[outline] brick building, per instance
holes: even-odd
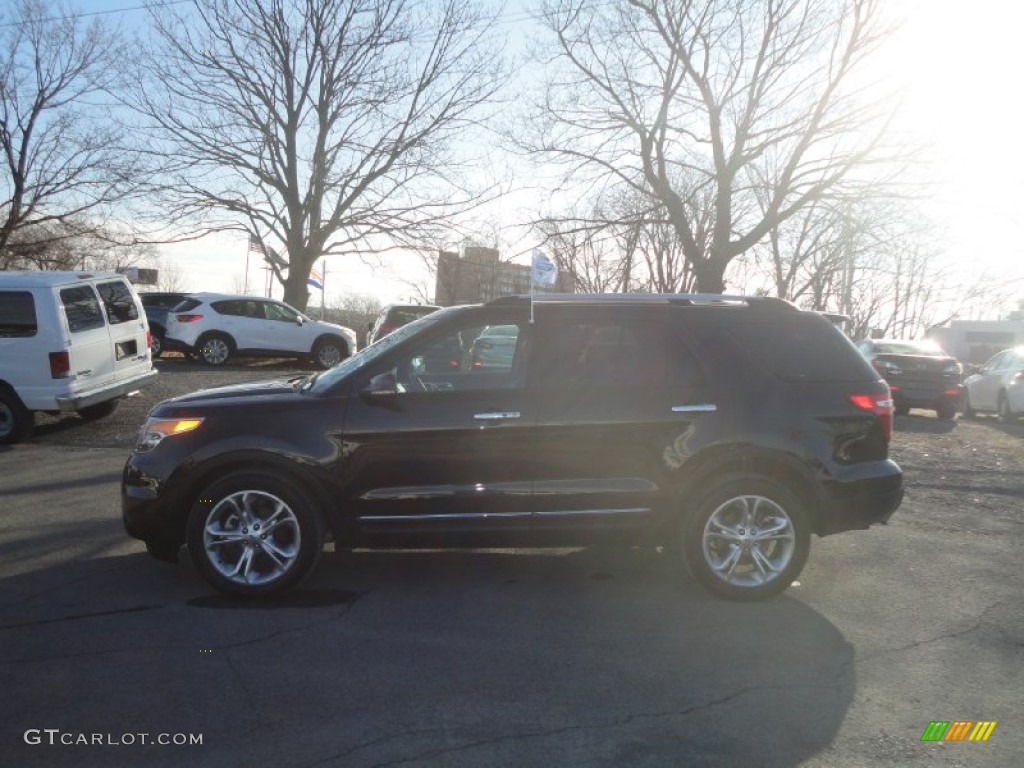
[[[501,296],[530,293],[531,266],[501,262],[497,249],[475,246],[465,247],[461,258],[458,253],[443,251],[439,253],[435,293],[435,303],[442,306],[486,302]],[[573,289],[570,277],[560,274],[553,286],[534,286],[534,293],[572,293]]]

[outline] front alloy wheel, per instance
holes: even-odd
[[[720,483],[708,494],[689,522],[685,544],[691,570],[703,584],[717,594],[736,600],[757,600],[777,594],[786,589],[802,569],[809,551],[809,533],[799,502],[783,487],[766,479],[741,477]]]
[[[242,596],[257,596],[282,591],[294,585],[311,571],[322,549],[323,535],[319,517],[305,498],[285,484],[272,477],[237,474],[215,484],[204,492],[194,507],[189,522],[188,540],[191,556],[205,579],[219,591]]]

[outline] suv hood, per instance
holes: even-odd
[[[258,381],[201,390],[166,401],[162,405],[171,405],[192,404],[223,401],[228,400],[237,401],[278,396],[285,396],[292,397],[299,396],[296,387],[287,380],[279,380]]]

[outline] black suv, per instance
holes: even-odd
[[[152,341],[151,354],[153,359],[159,358],[164,350],[164,343],[168,321],[168,316],[171,310],[188,298],[191,294],[178,292],[144,292],[140,295],[151,332]]]
[[[310,376],[207,390],[160,403],[151,411],[123,473],[122,496],[125,528],[159,558],[174,561],[185,543],[202,575],[219,591],[247,595],[272,593],[294,585],[313,569],[328,533],[344,547],[583,546],[605,542],[658,546],[687,562],[700,582],[726,598],[757,599],[783,591],[800,572],[808,555],[810,534],[825,535],[887,521],[903,498],[902,472],[887,456],[893,412],[888,387],[844,335],[825,319],[776,299],[693,295],[536,296],[533,321],[528,297],[505,297],[485,305],[445,308],[403,327],[328,371]],[[516,341],[507,366],[474,367],[472,351],[477,336],[498,325]]]

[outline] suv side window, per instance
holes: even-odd
[[[408,349],[387,370],[376,373],[393,373],[402,392],[474,391],[521,388],[524,384],[527,349],[526,336],[522,325],[514,323],[503,324],[516,328],[516,334],[506,336],[512,343],[499,348],[486,340],[478,344],[479,339],[490,326],[476,319],[468,320],[465,325],[449,330],[441,335],[426,339]]]
[[[36,335],[38,328],[33,294],[27,291],[0,291],[0,337],[8,338],[15,337],[31,337]]]
[[[297,323],[298,314],[295,310],[285,305],[270,302],[266,302],[262,304],[265,311],[266,319],[274,321],[285,322],[293,324]]]
[[[558,334],[547,342],[537,362],[536,382],[539,387],[571,390],[609,388],[664,388],[673,380],[692,380],[696,372],[694,363],[679,344],[669,344],[664,324],[655,318],[620,318],[586,320],[559,326]]]
[[[138,319],[138,310],[130,290],[123,281],[116,280],[97,284],[97,289],[103,301],[109,324],[114,325]]]
[[[85,285],[62,289],[60,295],[66,316],[70,332],[75,333],[104,327],[105,323],[97,296],[90,286]]]

